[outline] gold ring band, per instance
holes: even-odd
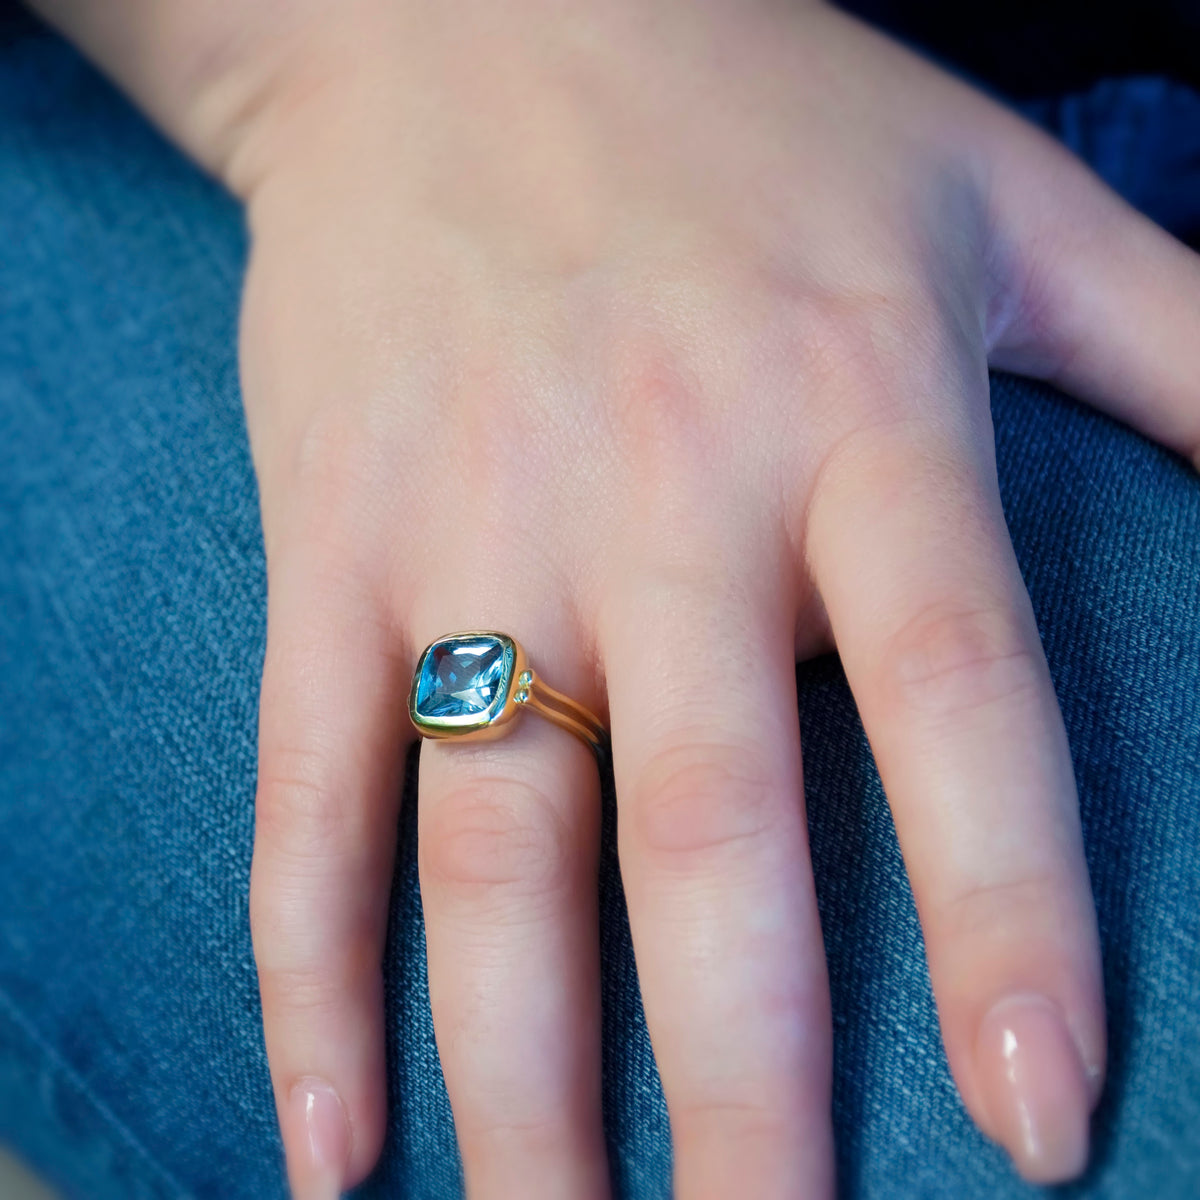
[[[486,630],[470,630],[439,637],[424,649],[415,668],[409,699],[409,716],[420,734],[424,737],[487,740],[501,737],[513,728],[512,721],[523,709],[532,709],[583,741],[602,759],[608,750],[608,732],[599,718],[589,709],[545,683],[533,669],[521,644],[508,634]]]

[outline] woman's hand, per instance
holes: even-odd
[[[680,1198],[831,1195],[830,1002],[806,839],[793,662],[837,645],[883,777],[922,919],[946,1049],[966,1107],[1030,1179],[1057,1180],[1080,1171],[1104,1068],[1104,1012],[1096,931],[1065,733],[999,502],[988,401],[987,363],[1052,379],[1185,454],[1200,445],[1200,270],[1196,258],[1123,205],[1062,149],[986,99],[829,7],[758,2],[286,3],[287,33],[261,88],[222,87],[193,124],[221,126],[210,157],[247,198],[254,239],[241,342],[246,410],[260,483],[270,582],[252,910],[269,1057],[295,1191],[318,1197],[363,1178],[379,1154],[385,1123],[381,959],[412,668],[427,641],[462,627],[515,633],[549,682],[611,717],[622,870],[648,1020],[670,1110]],[[601,1121],[596,921],[597,777],[588,751],[550,723],[525,718],[507,739],[484,745],[425,743],[421,754],[420,859],[434,1022],[472,1198],[602,1197],[608,1189]]]
[[[646,1010],[674,1132],[679,1197],[831,1195],[830,1003],[806,840],[793,663],[837,645],[878,761],[921,914],[948,1057],[967,1108],[1031,1179],[1062,1179],[1081,1170],[1104,1067],[1104,1012],[1096,932],[1065,733],[999,503],[988,402],[987,362],[1061,382],[1186,453],[1200,440],[1200,271],[1194,258],[1121,204],[1061,149],[988,101],[847,18],[821,6],[661,3],[454,5],[370,14],[373,35],[321,44],[242,157],[255,240],[242,328],[244,385],[268,545],[270,592],[252,909],[270,1059],[296,1189],[359,1180],[378,1155],[385,1122],[380,964],[412,664],[427,641],[458,628],[500,628],[519,636],[548,680],[612,718],[622,869]],[[608,1189],[600,1111],[596,914],[597,776],[586,749],[546,723],[528,719],[505,741],[423,745],[419,837],[434,1022],[472,1197],[600,1197]]]
[[[456,628],[501,628],[520,637],[549,681],[611,717],[623,876],[648,1021],[671,1114],[679,1197],[813,1197],[832,1193],[829,1001],[805,830],[794,662],[837,645],[878,761],[921,914],[948,1057],[967,1108],[1031,1179],[1061,1179],[1081,1170],[1104,1065],[1104,1011],[1095,925],[1065,733],[999,503],[988,402],[987,362],[1054,379],[1186,453],[1200,441],[1197,260],[1122,205],[1062,150],[985,99],[829,8],[671,2],[367,7],[363,25],[299,38],[290,84],[234,162],[249,196],[254,245],[244,311],[242,371],[268,550],[270,589],[252,911],[270,1059],[296,1191],[359,1180],[378,1155],[385,1125],[380,971],[411,669],[425,643]],[[423,745],[419,838],[434,1023],[472,1197],[600,1197],[608,1190],[600,1112],[596,915],[597,779],[588,751],[550,724],[529,718],[500,743]]]

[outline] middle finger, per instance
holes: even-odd
[[[744,538],[706,547],[673,531],[667,555],[635,555],[600,624],[613,727],[620,859],[647,1019],[671,1115],[677,1196],[821,1197],[832,1192],[833,1158],[829,1106],[831,1035],[827,981],[804,819],[794,656],[795,615],[775,566],[753,561]]]

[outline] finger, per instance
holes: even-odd
[[[426,740],[421,750],[418,843],[433,1019],[470,1196],[475,1200],[562,1198],[597,1200],[608,1195],[608,1176],[601,1116],[597,870],[599,826],[599,776],[591,752],[570,734],[528,711],[505,738],[488,743]],[[595,707],[595,681],[588,678],[575,640],[541,632],[525,644],[536,669],[553,686]]]
[[[758,589],[752,582],[777,578],[777,556],[756,564],[745,550],[750,539],[705,547],[675,530],[631,562],[602,619],[602,649],[609,686],[619,813],[619,850],[646,1015],[669,1109],[674,1143],[676,1194],[682,1199],[734,1196],[815,1198],[832,1194],[833,1158],[830,1116],[831,1034],[828,989],[804,820],[793,646],[796,615],[783,587]]]
[[[983,364],[974,379],[959,382],[968,403],[945,404],[945,420],[863,421],[862,432],[844,437],[826,459],[807,516],[807,555],[886,788],[922,922],[946,1048],[963,1097],[979,1125],[1007,1147],[1021,1171],[1033,1180],[1065,1179],[1082,1169],[1087,1153],[1087,1121],[1104,1062],[1104,1023],[1097,932],[1082,843],[1071,763],[1063,723],[1001,510],[992,447],[967,430],[989,430]],[[927,379],[921,395],[946,395],[948,389]]]
[[[992,302],[989,323],[989,358],[994,366],[1049,380],[1200,464],[1200,257],[1124,201],[1066,149],[1040,131],[1006,115],[1000,136],[985,144],[989,192]]]
[[[256,831],[251,883],[251,919],[262,1001],[265,1039],[293,1191],[298,1200],[325,1200],[364,1177],[379,1155],[386,1121],[381,969],[404,744],[413,735],[406,716],[407,671],[383,610],[350,582],[350,574],[322,573],[297,560],[272,571],[260,712]]]

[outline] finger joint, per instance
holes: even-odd
[[[527,899],[560,894],[566,888],[580,853],[570,829],[549,797],[537,787],[508,779],[481,777],[459,784],[436,798],[428,806],[421,838],[423,873],[438,885],[473,900],[486,896],[515,896]]]
[[[660,857],[682,859],[746,849],[758,843],[777,826],[782,807],[781,788],[765,766],[767,752],[736,744],[683,739],[657,751],[641,771],[634,803],[635,825],[639,838],[648,851]]]
[[[1044,668],[1030,638],[1012,614],[994,606],[950,607],[938,604],[921,610],[886,641],[878,660],[877,677],[890,707],[919,712],[940,719],[970,714],[1035,694],[1042,682]]]

